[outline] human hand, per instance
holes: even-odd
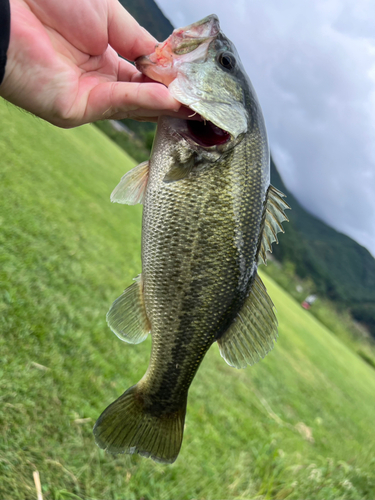
[[[166,87],[145,77],[131,64],[118,56],[117,52],[130,61],[154,51],[156,40],[136,22],[117,0],[10,0],[11,14],[11,34],[4,80],[0,86],[0,95],[14,104],[58,126],[67,128],[98,120],[132,118],[143,121],[155,121],[160,114],[169,114],[174,116],[185,115],[180,103],[173,98]]]

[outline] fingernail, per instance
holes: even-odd
[[[142,26],[141,27],[141,28],[148,36],[155,44],[155,45],[159,43],[154,36]]]

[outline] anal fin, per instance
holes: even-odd
[[[260,277],[256,274],[251,291],[241,310],[230,327],[218,341],[220,353],[228,364],[237,368],[244,368],[248,365],[255,364],[260,358],[264,358],[268,352],[272,350],[274,343],[277,338],[277,320],[274,310],[274,306]]]
[[[123,176],[120,182],[113,191],[110,198],[112,202],[117,203],[132,205],[143,203],[144,197],[149,175],[149,161],[145,161],[132,169]]]
[[[111,329],[120,339],[129,343],[137,344],[146,339],[150,330],[150,326],[144,305],[142,279],[140,274],[133,284],[128,287],[113,303],[108,312],[106,317],[108,325]]]

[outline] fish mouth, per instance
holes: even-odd
[[[135,64],[138,70],[147,76],[167,86],[177,77],[179,67],[184,63],[201,59],[206,59],[208,48],[211,42],[220,32],[220,26],[219,21],[216,15],[211,15],[199,21],[183,28],[175,29],[171,35],[163,42],[156,45],[155,50],[152,54],[140,57],[136,59]]]
[[[207,149],[216,148],[229,142],[232,136],[226,131],[220,128],[210,121],[201,119],[203,120],[185,120],[186,132],[181,134],[184,138],[194,142],[199,146]]]

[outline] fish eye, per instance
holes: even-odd
[[[236,63],[236,59],[235,58],[231,53],[227,52],[222,52],[219,56],[218,60],[221,66],[227,70],[231,70],[235,67]]]

